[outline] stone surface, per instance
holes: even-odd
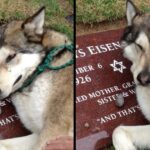
[[[92,34],[85,36],[81,36],[77,37],[76,60],[76,120],[77,150],[87,149],[85,150],[103,149],[107,144],[111,144],[111,136],[114,128],[121,124],[128,125],[133,125],[146,124],[148,123],[144,118],[136,101],[134,87],[135,86],[133,80],[130,70],[131,63],[122,56],[123,51],[120,47],[119,41],[123,31],[122,29],[120,30],[111,31],[100,33]],[[123,94],[123,99],[124,103],[122,107],[117,107],[116,102],[117,94]],[[88,127],[84,125],[88,123]]]
[[[28,133],[30,132],[25,129],[20,121],[20,120],[17,114],[13,105],[12,104],[10,99],[9,98],[7,99],[1,100],[0,103],[1,110],[0,119],[0,139],[5,139],[27,135],[30,134]]]

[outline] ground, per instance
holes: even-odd
[[[73,38],[73,25],[65,18],[69,15],[73,14],[73,0],[31,0],[0,0],[0,23],[7,22],[11,20],[21,20],[31,15],[39,9],[40,7],[45,6],[46,6],[46,26],[54,29],[64,33],[68,35],[72,40]]]
[[[126,1],[124,0],[77,0],[77,4],[76,8],[77,12],[76,14],[77,18],[77,35],[81,35],[91,33],[100,32],[108,30],[123,28],[126,24],[125,13],[125,5]],[[150,12],[150,5],[149,0],[133,0],[133,1],[140,10],[142,12]]]
[[[126,25],[125,10],[126,0],[76,0],[77,4],[76,9],[77,10],[76,17],[77,15],[76,20],[77,24],[76,25],[76,36],[84,35],[92,33],[100,32],[117,29],[124,28]],[[142,12],[150,12],[150,4],[149,0],[132,0],[140,10]],[[108,147],[103,150],[114,150],[114,147],[112,146],[108,146]]]
[[[76,13],[77,18],[77,22],[89,23],[90,24],[97,22],[100,22],[106,20],[114,20],[119,19],[123,17],[124,17],[125,13],[125,8],[126,0],[76,0],[77,6],[76,5],[77,15]],[[149,0],[132,0],[138,7],[142,12],[149,12],[150,10],[150,5]]]
[[[118,20],[111,22],[113,21],[104,21],[99,23],[95,23],[91,25],[89,24],[78,23],[76,26],[77,32],[76,36],[77,34],[77,36],[82,35],[93,33],[100,32],[104,31],[117,29],[124,28],[126,26],[126,22],[125,18]]]

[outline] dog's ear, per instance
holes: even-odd
[[[134,18],[138,13],[138,10],[131,0],[127,0],[126,7],[126,13],[128,25],[129,26],[133,25],[132,24],[132,22]]]
[[[41,9],[32,16],[25,20],[25,21],[22,25],[22,27],[25,31],[30,32],[35,32],[35,34],[43,34],[43,29],[45,18],[45,7],[42,7]]]

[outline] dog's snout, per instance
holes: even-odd
[[[137,77],[137,81],[138,80],[140,84],[145,85],[149,84],[150,82],[150,72],[146,71],[142,71],[144,72],[139,73]]]

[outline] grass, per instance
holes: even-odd
[[[125,6],[126,0],[77,0],[77,9],[76,7],[77,13],[77,22],[80,23],[87,23],[92,24],[97,22],[101,22],[107,20],[111,21],[119,19],[124,17],[125,15]],[[150,12],[150,5],[149,0],[133,0],[133,1],[142,12]]]
[[[73,41],[73,25],[68,22],[65,18],[68,14],[69,16],[72,11],[73,13],[73,0],[65,0],[67,1],[61,0],[0,0],[0,22],[5,22],[12,20],[20,20],[24,19],[33,14],[41,7],[44,6],[46,6],[46,26],[54,29],[61,32],[67,34]]]

